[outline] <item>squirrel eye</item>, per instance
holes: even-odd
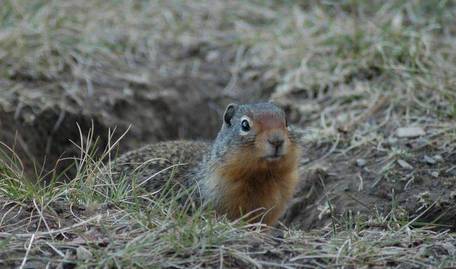
[[[241,121],[241,127],[242,131],[247,132],[250,130],[250,125],[248,121],[248,120],[245,119]]]

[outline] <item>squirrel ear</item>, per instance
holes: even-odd
[[[226,108],[224,114],[224,122],[229,126],[231,126],[231,120],[233,117],[235,113],[235,109],[237,106],[236,104],[230,103]]]

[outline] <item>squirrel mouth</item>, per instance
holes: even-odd
[[[265,159],[267,161],[276,161],[280,160],[283,156],[282,154],[275,154],[271,155],[268,155],[262,158]]]

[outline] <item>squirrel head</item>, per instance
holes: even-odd
[[[282,109],[271,103],[257,103],[241,105],[230,104],[226,107],[223,118],[223,125],[216,139],[213,150],[213,155],[216,159],[225,158],[230,158],[229,154],[235,154],[241,159],[246,155],[246,164],[251,162],[262,163],[267,166],[284,160],[288,155],[296,153],[296,140],[288,125],[285,113]],[[244,152],[246,154],[238,154]]]

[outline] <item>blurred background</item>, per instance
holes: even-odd
[[[91,1],[3,0],[0,6],[0,140],[13,147],[22,158],[27,170],[33,170],[33,162],[51,169],[59,158],[75,155],[78,151],[70,141],[80,141],[79,124],[84,134],[93,126],[101,147],[107,144],[108,129],[116,128],[118,136],[131,127],[121,144],[121,152],[152,142],[180,138],[213,139],[220,125],[221,114],[227,102],[251,102],[273,100],[287,110],[292,123],[304,128],[315,128],[321,138],[333,139],[345,134],[348,141],[368,140],[374,143],[388,139],[399,126],[414,124],[433,126],[436,133],[449,129],[456,114],[455,64],[456,58],[455,15],[456,9],[453,1],[356,1],[218,1],[113,1],[95,0]],[[452,147],[455,134],[443,141],[433,137],[441,147]]]

